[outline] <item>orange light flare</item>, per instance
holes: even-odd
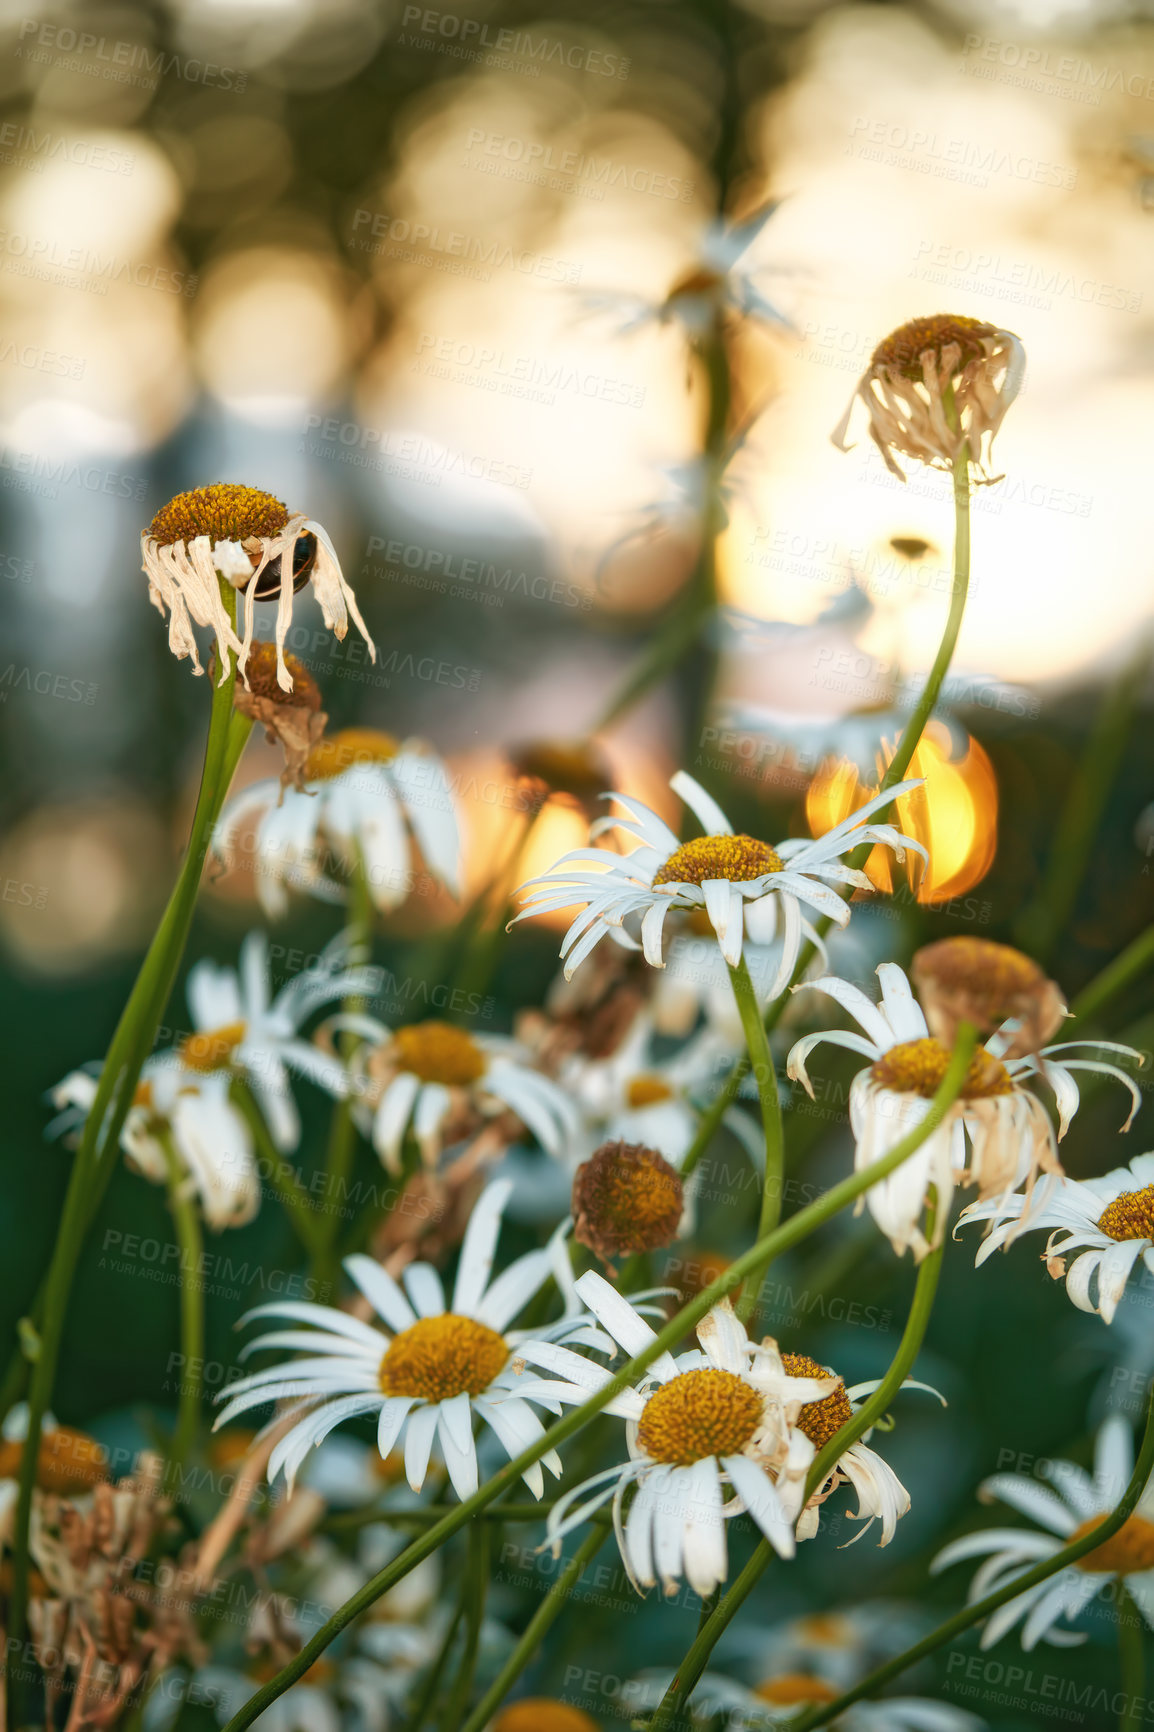
[[[993,766],[981,745],[967,734],[965,748],[957,754],[949,730],[939,722],[930,721],[915,752],[906,776],[923,778],[924,786],[896,800],[887,820],[922,843],[930,855],[928,868],[915,853],[908,856],[904,872],[919,904],[934,905],[960,896],[978,884],[990,869],[997,849],[998,794]],[[843,759],[817,772],[806,793],[806,820],[816,838],[865,804],[877,790],[862,785],[857,766]],[[880,891],[892,892],[895,866],[890,849],[874,846],[864,871]],[[884,741],[879,756],[879,781],[897,748]]]

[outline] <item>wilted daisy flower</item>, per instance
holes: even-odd
[[[1073,1071],[1090,1069],[1118,1077],[1131,1092],[1133,1107],[1126,1129],[1141,1100],[1133,1079],[1106,1061],[1064,1055],[1085,1046],[1127,1054],[1141,1064],[1141,1055],[1116,1043],[1096,1041],[1059,1043],[1036,1054],[1002,1060],[1002,1037],[996,1034],[974,1052],[960,1093],[941,1124],[906,1161],[869,1191],[863,1200],[899,1254],[911,1245],[918,1260],[931,1248],[920,1225],[930,1186],[937,1192],[933,1244],[941,1243],[954,1181],[976,1185],[982,1198],[1007,1195],[1025,1181],[1027,1203],[1034,1205],[1033,1185],[1039,1172],[1060,1173],[1054,1130],[1042,1102],[1022,1085],[1029,1077],[1042,1077],[1053,1091],[1059,1114],[1058,1141],[1063,1137],[1080,1100]],[[842,1004],[865,1032],[829,1031],[807,1035],[792,1047],[787,1066],[789,1076],[813,1093],[806,1068],[807,1055],[821,1041],[844,1047],[874,1061],[854,1078],[850,1092],[850,1121],[855,1137],[855,1170],[863,1170],[881,1158],[924,1118],[950,1061],[950,1050],[932,1036],[901,968],[889,962],[876,969],[883,990],[880,1007],[851,983],[829,976],[810,984]]]
[[[483,1420],[512,1459],[544,1434],[540,1420],[523,1398],[514,1364],[531,1343],[508,1327],[554,1273],[564,1252],[562,1228],[545,1248],[522,1255],[490,1281],[502,1214],[513,1187],[507,1179],[488,1184],[475,1205],[462,1244],[451,1302],[447,1308],[440,1275],[430,1263],[412,1262],[403,1270],[403,1289],[374,1259],[358,1253],[345,1259],[346,1270],[386,1328],[382,1330],[342,1310],[305,1301],[277,1300],[253,1309],[247,1317],[276,1316],[312,1327],[275,1331],[249,1344],[245,1354],[278,1346],[304,1349],[306,1358],[280,1363],[233,1382],[218,1398],[227,1402],[215,1428],[266,1403],[292,1399],[302,1417],[278,1442],[267,1465],[270,1483],[283,1470],[290,1488],[307,1453],[345,1419],[378,1413],[377,1445],[382,1460],[404,1440],[405,1473],[411,1489],[421,1490],[435,1440],[459,1497],[466,1499],[479,1485],[473,1418]],[[570,1315],[533,1333],[540,1340],[572,1339],[587,1345],[608,1345],[581,1315]],[[522,1477],[536,1498],[543,1494],[541,1462],[526,1469]],[[561,1461],[551,1450],[541,1460],[559,1478]]]
[[[1027,1230],[1053,1229],[1044,1254],[1047,1267],[1054,1279],[1065,1279],[1070,1300],[1082,1311],[1095,1312],[1110,1324],[1129,1278],[1139,1260],[1154,1274],[1154,1153],[1144,1153],[1125,1165],[1097,1178],[1079,1181],[1063,1176],[1040,1207],[1030,1211]],[[958,1226],[982,1219],[995,1223],[978,1249],[977,1266],[1023,1229],[1019,1225],[1024,1198],[1016,1194],[972,1205],[963,1211]]]
[[[1097,1435],[1093,1478],[1079,1465],[1061,1459],[1048,1463],[1048,1477],[1059,1495],[1025,1476],[999,1473],[984,1481],[978,1493],[985,1500],[996,1499],[1040,1523],[1046,1531],[1018,1527],[982,1529],[949,1543],[930,1565],[935,1574],[967,1558],[986,1556],[967,1593],[971,1604],[1012,1582],[1014,1578],[1094,1529],[1116,1507],[1134,1471],[1131,1425],[1118,1414],[1106,1418]],[[979,1646],[989,1649],[1022,1620],[1021,1647],[1030,1652],[1041,1639],[1063,1647],[1083,1642],[1086,1635],[1057,1627],[1060,1619],[1067,1625],[1111,1583],[1122,1582],[1149,1625],[1154,1628],[1154,1485],[1146,1486],[1136,1510],[1113,1536],[1055,1576],[1041,1581],[995,1610],[986,1621]]]
[[[642,1144],[617,1141],[604,1143],[577,1170],[573,1183],[572,1208],[575,1241],[591,1248],[612,1271],[612,1260],[667,1247],[678,1236],[684,1212],[683,1184],[677,1172],[659,1152]]]
[[[437,1018],[391,1030],[367,1017],[334,1018],[365,1036],[369,1043],[356,1054],[361,1118],[383,1163],[391,1172],[399,1171],[405,1135],[412,1134],[427,1165],[436,1166],[443,1144],[468,1138],[507,1110],[520,1120],[549,1154],[560,1158],[579,1131],[579,1114],[566,1092],[531,1066],[528,1054],[514,1041],[503,1037],[475,1035]]]
[[[459,896],[460,836],[444,763],[420,740],[398,741],[380,730],[359,727],[342,730],[313,744],[302,767],[299,789],[284,790],[275,779],[263,780],[245,789],[225,807],[212,843],[226,869],[250,857],[261,904],[270,917],[282,917],[288,909],[287,885],[332,900],[342,893],[331,877],[330,850],[347,874],[362,861],[372,901],[385,913],[401,904],[412,889],[414,841],[433,875]]]
[[[901,859],[907,847],[924,850],[892,827],[863,821],[919,783],[906,781],[877,796],[817,840],[791,839],[772,847],[750,836],[735,834],[720,807],[688,773],[678,772],[669,783],[709,833],[682,844],[660,817],[639,801],[614,792],[612,798],[628,816],[602,818],[591,829],[592,838],[616,828],[642,844],[625,857],[592,847],[568,852],[549,873],[530,882],[525,907],[516,920],[584,903],[584,910],[569,928],[561,948],[567,978],[607,933],[634,943],[622,930],[625,918],[640,915],[641,948],[652,967],[663,967],[662,942],[664,922],[671,908],[705,909],[726,963],[735,968],[742,959],[744,933],[757,943],[772,942],[781,913],[783,940],[780,964],[767,996],[776,997],[792,975],[804,939],[815,936],[801,904],[844,927],[851,913],[831,884],[871,889],[867,876],[844,865],[840,855],[865,842],[890,846]]]
[[[811,1441],[794,1423],[807,1404],[821,1400],[836,1387],[831,1376],[789,1375],[772,1339],[752,1343],[727,1300],[720,1303],[696,1326],[700,1351],[657,1357],[639,1385],[611,1399],[604,1411],[626,1419],[629,1459],[597,1474],[557,1500],[549,1514],[546,1535],[554,1543],[611,1498],[624,1567],[639,1592],[659,1581],[669,1595],[682,1577],[703,1597],[728,1576],[725,1520],[747,1512],[781,1557],[794,1555],[793,1523],[780,1497],[775,1478],[788,1468],[803,1475],[815,1452]],[[529,1341],[518,1350],[521,1358],[553,1375],[525,1383],[521,1393],[528,1399],[580,1404],[605,1383],[609,1373],[554,1342]],[[577,1293],[624,1351],[632,1356],[653,1343],[655,1334],[632,1304],[597,1274],[589,1271],[576,1282]],[[637,1490],[623,1527],[621,1513],[625,1492],[633,1485]]]
[[[860,398],[869,413],[869,432],[891,473],[904,480],[895,452],[936,467],[950,470],[964,446],[979,480],[989,481],[988,465],[991,444],[1024,379],[1025,356],[1021,341],[1011,333],[980,320],[964,316],[934,315],[909,321],[879,343],[832,438],[840,450],[850,449],[846,437],[856,401]],[[953,415],[947,412],[947,393],[952,393]]]
[[[912,958],[911,973],[931,1034],[942,1043],[953,1045],[961,1022],[970,1022],[982,1035],[1001,1034],[1001,1057],[1016,1057],[1040,1050],[1060,1028],[1068,1013],[1061,991],[1032,959],[1010,946],[968,936],[952,936],[920,948]]]
[[[286,1152],[296,1147],[301,1124],[289,1081],[290,1070],[305,1076],[335,1096],[345,1092],[348,1082],[342,1066],[299,1035],[300,1026],[323,1004],[371,989],[374,980],[369,970],[345,968],[347,949],[343,938],[330,943],[314,968],[296,976],[274,998],[271,994],[267,941],[262,933],[250,933],[242,945],[239,972],[202,960],[189,973],[186,990],[194,1030],[174,1048],[148,1058],[120,1137],[130,1165],[157,1184],[170,1178],[165,1141],[170,1138],[199,1197],[206,1221],[213,1227],[241,1225],[258,1211],[260,1191],[249,1124],[229,1097],[233,1079],[242,1078],[257,1097],[277,1147]],[[49,1128],[50,1133],[74,1128],[85,1119],[96,1093],[96,1077],[84,1070],[71,1073],[54,1091],[55,1104],[66,1109]]]
[[[177,495],[156,514],[141,539],[144,572],[149,580],[149,599],[169,621],[169,647],[177,657],[191,656],[197,673],[202,671],[192,623],[208,627],[214,631],[223,680],[230,673],[230,651],[236,654],[242,675],[253,636],[256,600],[278,598],[275,634],[279,686],[291,691],[293,680],[283,655],[295,593],[310,582],[328,628],[343,641],[351,614],[375,661],[376,653],[329,536],[321,524],[302,513],[291,514],[275,496],[247,486],[219,483]],[[245,611],[243,639],[234,630],[220,594],[219,577],[243,593]]]
[[[799,1541],[811,1538],[818,1533],[820,1505],[842,1485],[851,1483],[858,1496],[858,1509],[851,1519],[866,1523],[854,1540],[861,1538],[876,1519],[882,1521],[881,1547],[890,1543],[898,1521],[910,1508],[909,1494],[883,1458],[867,1446],[868,1431],[841,1454],[824,1479],[801,1509],[808,1466],[801,1466],[799,1455],[783,1471],[780,1487],[783,1501],[793,1514],[801,1510],[796,1530]],[[795,1422],[817,1454],[851,1419],[864,1399],[878,1388],[878,1379],[847,1388],[838,1374],[804,1355],[783,1352],[780,1362],[790,1378],[835,1381],[831,1393],[803,1407]],[[907,1379],[903,1387],[926,1388]]]

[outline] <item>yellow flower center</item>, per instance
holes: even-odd
[[[951,1058],[950,1050],[934,1038],[924,1038],[895,1045],[871,1066],[869,1074],[878,1086],[897,1093],[915,1094],[927,1099],[933,1096],[943,1080]],[[971,1059],[961,1091],[962,1098],[971,1099],[1005,1095],[1013,1091],[1013,1082],[1002,1063],[984,1048],[978,1048]]]
[[[503,1709],[492,1722],[492,1732],[599,1732],[597,1723],[581,1710],[553,1699],[543,1698],[525,1698]]]
[[[783,869],[783,862],[771,846],[745,835],[698,837],[678,847],[655,875],[653,885],[668,883],[690,883],[699,885],[708,880],[749,881]]]
[[[392,1056],[400,1069],[414,1074],[423,1082],[462,1087],[475,1083],[484,1075],[487,1067],[486,1056],[470,1035],[452,1025],[438,1020],[430,1020],[420,1024],[403,1027],[395,1033],[392,1043]]]
[[[959,372],[972,361],[981,359],[987,354],[986,341],[997,336],[997,329],[988,323],[971,317],[938,314],[913,320],[898,328],[879,344],[871,357],[870,368],[885,367],[912,381],[922,381],[921,355],[927,350],[932,350],[939,361],[943,348],[956,344],[961,352],[955,371]]]
[[[314,747],[307,760],[304,775],[307,781],[332,779],[356,765],[392,762],[399,750],[399,743],[392,735],[371,728],[354,727],[341,730],[323,739]]]
[[[819,1449],[852,1418],[853,1411],[843,1381],[827,1398],[804,1405],[801,1409],[796,1423],[798,1427]],[[787,1375],[798,1378],[825,1378],[832,1374],[828,1370],[810,1357],[798,1354],[785,1353],[780,1356]]]
[[[683,1209],[683,1185],[677,1172],[659,1152],[643,1145],[612,1141],[600,1146],[589,1160],[578,1168],[573,1184],[572,1204],[576,1240],[593,1248],[606,1262],[618,1254],[631,1254],[665,1247],[676,1237]]]
[[[178,1050],[179,1062],[184,1068],[203,1073],[210,1073],[227,1067],[236,1049],[245,1038],[246,1024],[242,1020],[211,1030],[188,1035]]]
[[[299,707],[317,711],[321,705],[321,694],[318,685],[300,659],[287,651],[283,658],[293,681],[293,689],[286,693],[277,682],[277,660],[275,643],[257,639],[251,646],[245,670],[249,690],[254,696],[263,698],[280,706]]]
[[[682,1373],[658,1388],[646,1403],[639,1423],[638,1442],[650,1459],[679,1466],[688,1466],[706,1457],[741,1453],[756,1431],[763,1415],[762,1395],[739,1375],[717,1368],[701,1368]]]
[[[1115,1534],[1076,1562],[1075,1567],[1084,1571],[1122,1576],[1145,1571],[1154,1567],[1154,1523],[1138,1515],[1132,1515]],[[1082,1538],[1100,1524],[1106,1512],[1079,1525],[1070,1536],[1070,1542]]]
[[[433,1403],[447,1400],[465,1392],[473,1397],[482,1394],[505,1366],[510,1352],[501,1334],[468,1317],[449,1313],[422,1319],[393,1338],[382,1359],[378,1373],[381,1392],[387,1396],[409,1396]]]
[[[1117,1241],[1123,1241],[1142,1238],[1154,1238],[1154,1184],[1137,1191],[1123,1193],[1110,1202],[1099,1218],[1098,1225],[1100,1231]]]
[[[288,521],[287,507],[270,494],[248,486],[219,483],[177,495],[153,517],[148,534],[161,545],[186,544],[199,536],[208,536],[213,545],[221,541],[243,542],[249,538],[270,539],[278,535]]]
[[[673,1090],[665,1080],[653,1073],[642,1073],[632,1078],[627,1085],[625,1093],[627,1105],[633,1110],[673,1098]]]
[[[762,1700],[778,1706],[789,1706],[810,1703],[828,1703],[836,1700],[839,1692],[825,1680],[804,1673],[787,1673],[766,1681],[756,1688],[754,1694]]]

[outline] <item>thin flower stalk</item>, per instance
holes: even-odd
[[[875,1391],[843,1426],[821,1447],[806,1476],[806,1504],[850,1445],[866,1433],[883,1414],[910,1372],[924,1340],[940,1276],[943,1248],[939,1243],[920,1264],[912,1305],[903,1335],[889,1369]],[[762,1539],[733,1586],[725,1593],[708,1617],[703,1620],[696,1639],[674,1677],[650,1725],[649,1732],[669,1732],[700,1679],[717,1644],[774,1555],[772,1548]],[[954,1051],[955,1063],[963,1050],[973,1051],[977,1032],[967,1028]]]
[[[313,1278],[321,1283],[335,1281],[339,1264],[336,1242],[341,1219],[340,1202],[348,1193],[357,1144],[357,1134],[352,1109],[354,1104],[351,1092],[334,1099],[325,1164],[325,1199],[327,1208],[316,1223],[312,1265]],[[349,881],[349,961],[354,967],[370,962],[375,912],[362,849],[356,844],[353,869]],[[342,1054],[347,1065],[361,1040],[355,1033],[347,1031],[340,1036]],[[357,1015],[367,1008],[362,998],[349,998],[342,1006],[345,1015]]]
[[[759,1097],[766,1150],[765,1170],[757,1238],[762,1241],[774,1230],[780,1218],[784,1176],[784,1132],[773,1057],[747,964],[743,956],[736,967],[729,970],[735,1000],[740,1017]],[[739,1320],[746,1324],[756,1304],[759,1271],[754,1270],[735,1308]]]
[[[200,1417],[205,1339],[204,1288],[199,1273],[203,1247],[203,1234],[195,1192],[190,1188],[188,1174],[169,1131],[159,1135],[169,1173],[168,1188],[169,1203],[176,1230],[181,1259],[180,1300],[182,1361],[180,1375],[177,1422],[170,1451],[170,1461],[179,1474],[186,1466],[196,1441]]]
[[[427,1531],[338,1608],[302,1649],[231,1718],[223,1732],[243,1732],[314,1664],[343,1629],[516,1483],[525,1470],[586,1426],[616,1396],[635,1383],[660,1355],[675,1347],[696,1324],[751,1273],[800,1242],[914,1154],[924,1140],[941,1123],[960,1090],[976,1043],[973,1031],[962,1032],[947,1071],[924,1119],[869,1170],[850,1175],[730,1264],[717,1279],[679,1310],[651,1342],[603,1383],[581,1406],[574,1408]]]
[[[318,1245],[319,1220],[308,1191],[299,1178],[288,1157],[277,1148],[260,1107],[247,1082],[242,1077],[234,1077],[230,1087],[230,1098],[245,1119],[252,1133],[262,1174],[275,1192],[304,1248],[312,1254]]]
[[[19,1643],[25,1628],[29,1558],[28,1543],[38,1444],[45,1413],[51,1402],[68,1304],[81,1248],[103,1192],[117,1165],[110,1152],[116,1147],[146,1056],[150,1052],[184,952],[212,833],[253,723],[234,709],[235,664],[227,677],[214,686],[202,777],[186,855],[175,886],[108,1049],[97,1090],[74,1161],[53,1256],[45,1283],[43,1316],[29,1393],[27,1439],[21,1460],[19,1496],[14,1524],[9,1636]],[[236,593],[222,581],[222,601],[235,624]]]
[[[1071,1005],[1071,1014],[1085,1022],[1094,1020],[1110,1002],[1137,980],[1154,964],[1154,922],[1147,927],[1082,989]]]
[[[1115,1510],[1090,1530],[1032,1568],[1014,1576],[1007,1584],[959,1612],[897,1657],[875,1670],[835,1701],[808,1711],[791,1724],[790,1732],[812,1732],[834,1720],[855,1702],[873,1695],[893,1679],[931,1653],[988,1616],[1011,1599],[1074,1564],[1104,1544],[1123,1527],[1136,1508],[1154,1468],[1154,1384],[1147,1396],[1147,1420],[1133,1475]]]
[[[461,1732],[483,1732],[510,1690],[535,1657],[549,1630],[565,1608],[573,1588],[606,1539],[609,1530],[607,1522],[594,1522],[580,1545],[566,1564],[556,1581],[551,1584],[509,1657],[496,1678],[461,1728]]]

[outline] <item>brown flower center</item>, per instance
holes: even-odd
[[[682,1373],[658,1388],[646,1403],[639,1423],[638,1442],[650,1459],[679,1466],[688,1466],[706,1457],[740,1454],[757,1430],[764,1408],[761,1395],[739,1375],[717,1368],[701,1368]]]
[[[581,1710],[551,1698],[525,1698],[503,1709],[492,1723],[492,1732],[599,1732],[597,1723]]]
[[[295,655],[285,652],[284,661],[293,680],[292,691],[285,692],[277,682],[277,659],[275,643],[257,639],[251,646],[245,670],[249,691],[254,695],[281,706],[305,708],[311,711],[319,711],[322,701],[319,687],[306,667]]]
[[[399,750],[399,742],[390,734],[370,728],[353,727],[340,730],[320,741],[312,750],[307,761],[304,774],[307,781],[332,779],[356,765],[392,762]]]
[[[588,743],[571,743],[543,740],[528,743],[512,753],[512,762],[519,774],[544,785],[545,790],[565,794],[585,805],[592,805],[611,783],[612,773],[600,752]]]
[[[927,1099],[933,1096],[942,1083],[951,1058],[950,1050],[933,1037],[896,1044],[871,1066],[869,1074],[878,1086],[897,1093],[915,1094]],[[1014,1085],[1003,1064],[984,1048],[978,1048],[971,1059],[961,1091],[963,1100],[1011,1094]]]
[[[1122,1576],[1154,1568],[1154,1523],[1138,1515],[1132,1515],[1115,1534],[1077,1561],[1075,1567],[1084,1571]],[[1070,1536],[1070,1542],[1082,1538],[1100,1524],[1104,1513],[1079,1525]]]
[[[283,503],[270,494],[247,486],[220,483],[178,494],[153,517],[148,534],[161,545],[186,544],[200,536],[208,536],[213,545],[221,541],[242,542],[250,538],[270,539],[279,534],[288,521],[288,511]]]
[[[392,1054],[399,1068],[416,1075],[422,1082],[437,1083],[450,1087],[464,1087],[476,1082],[485,1074],[487,1063],[486,1056],[470,1035],[452,1025],[438,1020],[400,1028],[393,1037]]]
[[[378,1373],[381,1392],[387,1396],[408,1396],[435,1403],[466,1393],[474,1397],[483,1393],[503,1369],[510,1355],[502,1335],[469,1317],[448,1313],[422,1319],[393,1338],[382,1359]]]
[[[632,1109],[637,1109],[673,1098],[673,1091],[669,1084],[661,1077],[651,1073],[642,1073],[631,1078],[626,1087],[625,1094],[627,1105]]]
[[[1117,1241],[1123,1241],[1144,1238],[1154,1239],[1154,1184],[1137,1191],[1123,1193],[1112,1200],[1104,1210],[1097,1223],[1100,1231]]]
[[[878,345],[871,357],[870,369],[882,367],[897,372],[909,380],[920,382],[924,376],[920,357],[927,350],[933,351],[939,365],[942,349],[956,344],[960,351],[954,375],[971,362],[983,358],[987,353],[986,343],[997,336],[997,328],[985,322],[971,317],[939,314],[913,320],[896,329]]]
[[[838,1691],[824,1679],[801,1673],[788,1673],[765,1681],[756,1688],[754,1694],[765,1701],[778,1706],[789,1706],[810,1703],[827,1703],[837,1700]]]
[[[577,1171],[573,1184],[572,1209],[575,1221],[575,1237],[607,1261],[620,1254],[630,1255],[667,1246],[676,1237],[683,1209],[683,1188],[680,1176],[659,1152],[643,1145],[614,1141],[603,1144]]]
[[[700,885],[707,880],[749,881],[783,869],[783,862],[772,847],[746,835],[710,836],[695,839],[679,846],[654,876],[653,885],[668,883],[689,883]]]
[[[210,1073],[227,1067],[236,1049],[245,1038],[246,1024],[242,1020],[208,1031],[188,1035],[178,1049],[178,1060],[184,1068],[203,1073]]]
[[[827,1398],[804,1405],[801,1409],[796,1423],[798,1427],[819,1449],[852,1419],[853,1412],[843,1381]],[[798,1378],[827,1378],[831,1372],[807,1355],[784,1353],[781,1357],[783,1367],[787,1375]]]

